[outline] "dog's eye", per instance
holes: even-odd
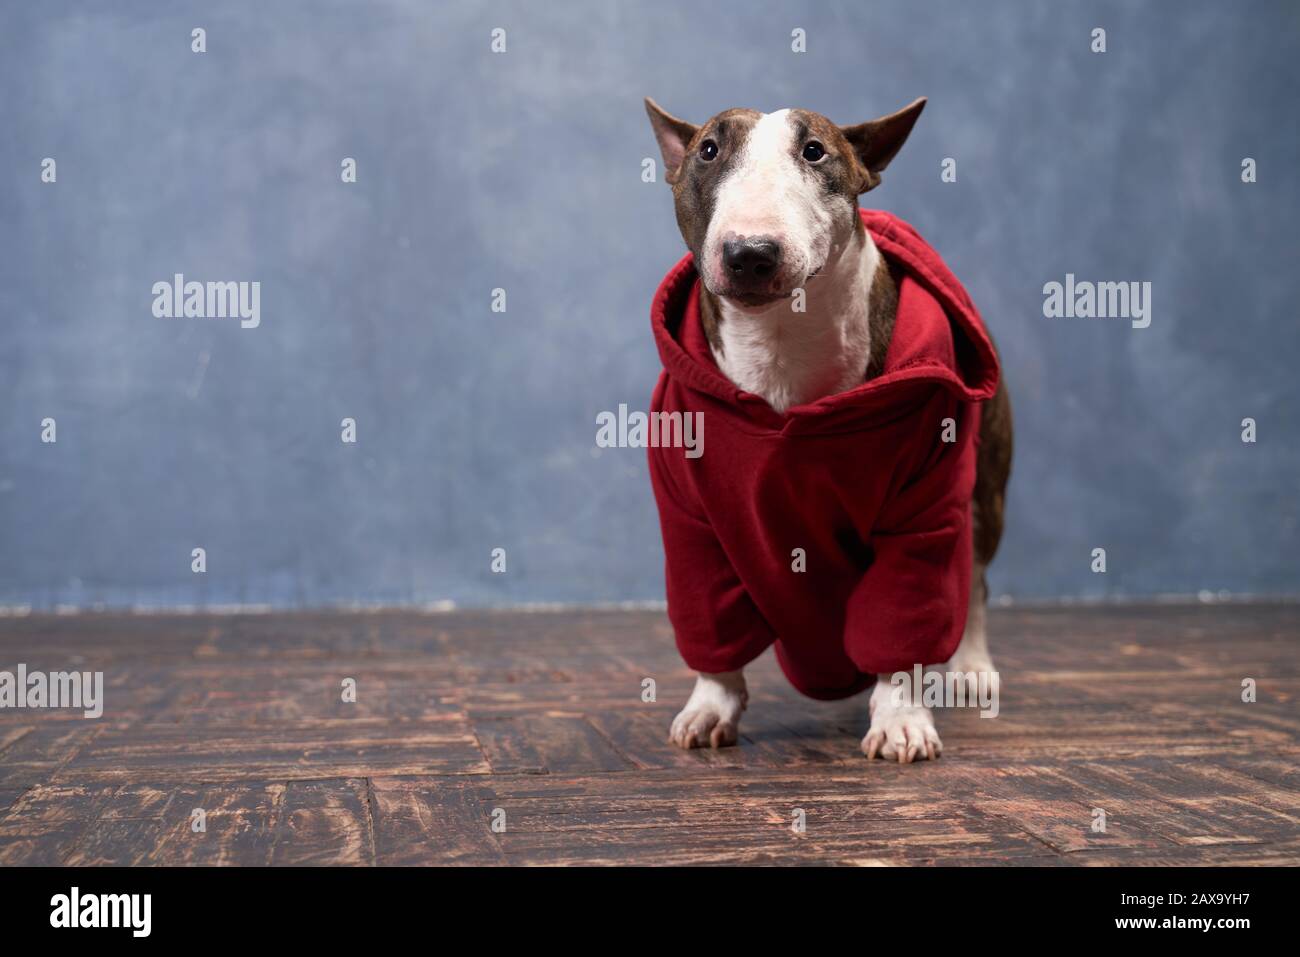
[[[704,161],[709,162],[715,159],[718,154],[718,148],[716,142],[710,139],[706,139],[701,143],[698,156]]]
[[[811,163],[816,163],[821,161],[826,155],[824,147],[820,142],[814,140],[808,142],[803,149],[802,155],[805,160]]]

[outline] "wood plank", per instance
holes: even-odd
[[[350,779],[343,781],[293,781],[288,784],[281,811],[278,817],[270,863],[276,865],[369,865],[375,862],[375,852],[368,780]]]
[[[613,710],[589,714],[587,719],[639,770],[654,770],[668,768],[744,768],[750,759],[744,747],[681,749],[668,744],[668,732],[674,712],[668,708],[645,706],[617,711]]]
[[[104,723],[83,719],[79,721],[48,721],[37,725],[18,737],[0,755],[0,789],[24,788],[44,782],[69,762],[106,728]]]
[[[635,764],[619,752],[603,734],[580,714],[547,712],[524,717],[472,714],[473,728],[494,772],[569,773],[631,770]]]
[[[1295,825],[1286,817],[1215,791],[1186,773],[1175,773],[1173,762],[1162,756],[1148,756],[1123,761],[1087,762],[1057,769],[1057,774],[1090,791],[1095,805],[1104,809],[1112,822],[1119,823],[1126,820],[1143,830],[1157,834],[1177,844],[1191,846],[1258,843],[1288,837],[1295,832]]]
[[[215,781],[276,778],[286,780],[363,777],[382,772],[390,774],[486,773],[489,769],[469,728],[439,722],[371,724],[322,722],[215,729],[199,729],[152,725],[106,729],[71,766],[54,772],[51,781],[127,782],[135,779],[181,775]]]
[[[422,779],[378,778],[372,782],[376,860],[383,865],[476,864],[505,864],[505,859],[492,828],[492,814],[498,805],[494,790],[472,779],[456,778]]]
[[[116,785],[43,785],[27,793],[20,806],[0,820],[0,863],[11,864],[139,865],[144,864],[266,864],[271,846],[271,832],[285,788],[280,783],[258,783],[226,787],[175,783]],[[204,809],[206,831],[194,832],[192,825],[194,808]]]

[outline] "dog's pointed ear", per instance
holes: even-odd
[[[664,166],[664,180],[670,184],[675,183],[688,145],[699,128],[664,111],[653,99],[645,97],[645,106],[651,125],[662,155]]]
[[[841,127],[841,131],[852,147],[865,171],[860,192],[868,191],[878,185],[881,179],[880,174],[903,146],[927,101],[923,96],[895,113],[850,127]]]

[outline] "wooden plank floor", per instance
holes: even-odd
[[[786,685],[769,653],[750,670],[751,704],[738,748],[683,753],[665,742],[668,723],[692,686],[662,613],[621,611],[143,616],[35,616],[0,620],[0,669],[104,671],[106,710],[98,721],[67,711],[0,710],[0,864],[567,864],[573,863],[1022,864],[1300,864],[1300,605],[1150,606],[994,610],[990,638],[1004,680],[1000,717],[988,721],[969,711],[938,715],[946,752],[940,762],[902,766],[862,758],[866,697],[828,704],[803,699]],[[1241,702],[1242,679],[1257,681],[1257,702]],[[357,702],[341,701],[343,679],[357,680]],[[642,702],[642,680],[657,682],[657,701]],[[206,812],[206,832],[189,827],[196,807]],[[1096,807],[1106,813],[1106,833],[1091,830]],[[803,834],[790,827],[798,809],[807,819]]]

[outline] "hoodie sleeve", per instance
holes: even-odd
[[[942,393],[921,410],[913,435],[934,437],[916,444],[916,454],[907,457],[901,485],[885,503],[869,541],[875,558],[850,597],[845,622],[845,648],[857,667],[865,672],[879,674],[947,661],[955,651],[964,628],[970,591],[972,540],[970,504],[975,477],[976,443],[979,427],[979,407]],[[955,419],[956,442],[942,441],[943,418]]]
[[[739,669],[753,660],[775,640],[775,635],[751,599],[694,496],[684,491],[672,474],[674,466],[666,458],[674,454],[683,463],[680,449],[650,448],[649,461],[653,490],[657,501],[665,554],[665,575],[669,619],[674,629],[677,646],[686,664],[696,671],[713,674]]]

